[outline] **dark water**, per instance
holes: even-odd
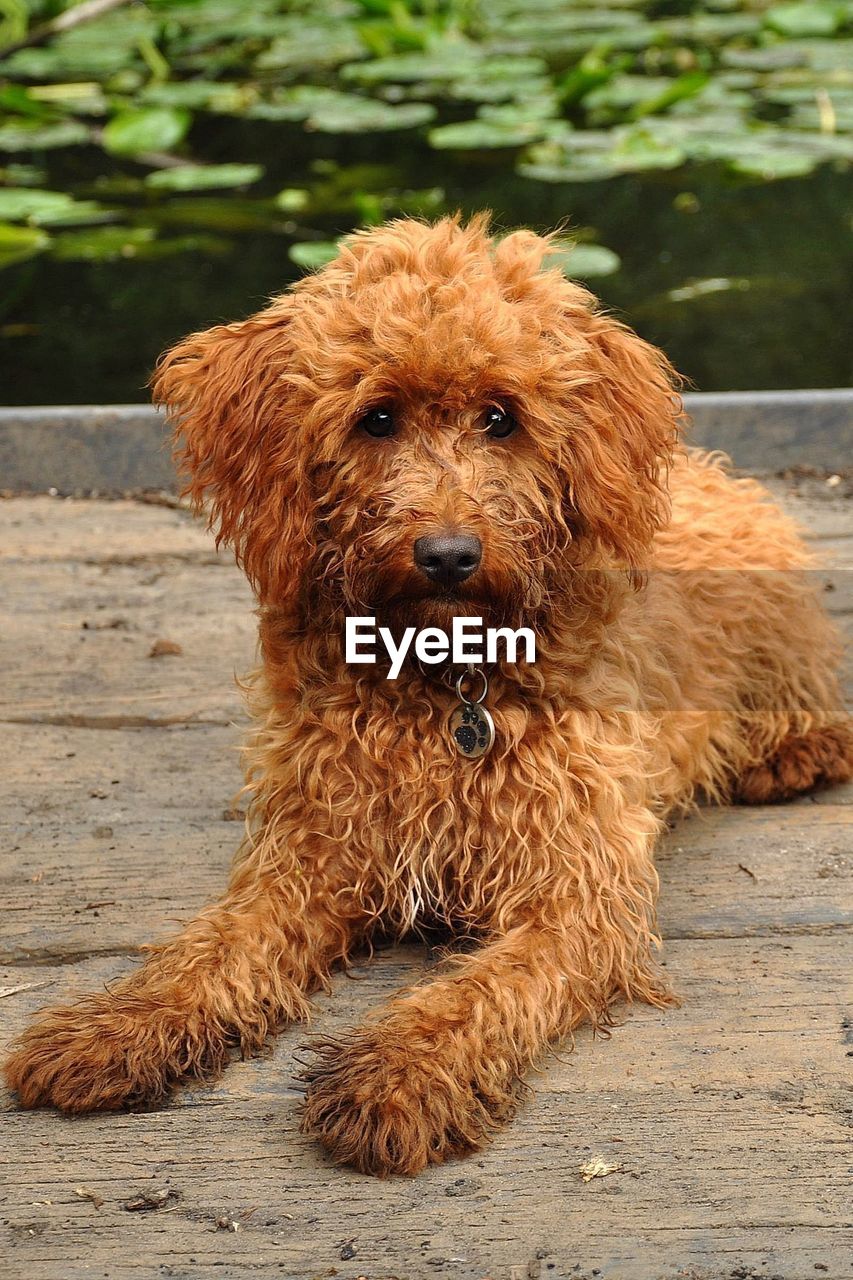
[[[616,275],[590,281],[591,287],[648,339],[663,347],[678,368],[701,390],[845,386],[853,382],[853,234],[853,174],[825,167],[807,179],[760,183],[732,180],[714,169],[682,171],[596,183],[551,185],[520,178],[500,153],[468,156],[464,164],[397,136],[355,142],[286,131],[224,123],[204,139],[207,159],[260,159],[268,166],[264,197],[286,187],[318,185],[318,160],[340,189],[366,183],[377,192],[438,187],[444,190],[439,209],[493,209],[499,224],[547,229],[565,220],[617,252],[623,265]],[[152,207],[134,195],[133,217],[138,223],[157,222],[160,235],[188,235],[212,230],[228,238],[217,255],[195,250],[152,260],[62,262],[44,256],[6,270],[0,277],[0,399],[7,404],[143,401],[147,377],[158,352],[186,331],[248,314],[302,272],[287,259],[292,239],[334,238],[359,222],[351,202],[334,196],[326,213],[315,209],[286,231],[270,231],[270,214],[247,215],[248,203],[220,195]],[[76,152],[77,175],[53,172],[54,181],[82,196],[105,196],[86,176],[86,154]],[[257,229],[233,228],[234,219],[259,223]]]

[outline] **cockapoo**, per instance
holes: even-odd
[[[616,1000],[668,1003],[671,994],[656,962],[654,847],[666,821],[701,799],[769,803],[852,777],[853,735],[834,676],[838,643],[805,572],[809,560],[794,526],[756,482],[731,479],[720,459],[683,448],[674,375],[664,356],[599,308],[589,293],[548,261],[554,243],[524,231],[493,239],[484,220],[397,221],[347,238],[337,259],[247,320],[188,336],[160,361],[154,391],[174,420],[189,494],[237,556],[259,597],[261,665],[249,683],[254,725],[247,749],[251,828],[223,896],[110,990],[40,1014],[5,1066],[22,1104],[79,1112],[161,1101],[179,1081],[217,1074],[236,1048],[251,1053],[288,1024],[309,1017],[309,996],[372,937],[441,927],[465,943],[429,976],[343,1038],[316,1043],[302,1122],[338,1160],[376,1174],[409,1173],[479,1147],[513,1112],[526,1072],[543,1051],[586,1021],[605,1025]],[[408,657],[393,681],[386,662],[354,666],[343,658],[344,619],[367,615],[396,636],[408,627],[450,629],[455,616],[536,632],[536,662],[497,662],[474,671]]]

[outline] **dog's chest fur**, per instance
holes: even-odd
[[[448,733],[447,720],[456,702],[451,690],[419,680],[357,685],[345,680],[292,701],[288,712],[269,706],[249,752],[249,767],[258,779],[258,797],[268,811],[274,805],[283,840],[296,840],[309,858],[333,858],[343,878],[400,929],[437,919],[458,925],[487,922],[492,902],[504,910],[516,900],[529,900],[539,887],[570,874],[578,852],[567,845],[565,831],[594,823],[594,781],[601,759],[610,760],[614,780],[628,767],[624,751],[610,759],[608,741],[615,726],[603,726],[601,714],[578,705],[557,721],[531,701],[498,686],[492,703],[499,732],[491,752],[477,762],[462,757]],[[633,772],[626,789],[637,785]]]

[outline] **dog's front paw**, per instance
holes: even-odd
[[[132,1001],[104,996],[90,996],[77,1004],[47,1010],[22,1034],[17,1047],[3,1066],[6,1081],[24,1107],[52,1106],[69,1113],[117,1109],[125,1105],[159,1101],[182,1076],[207,1074],[213,1066],[209,1045],[191,1030],[185,1018]]]
[[[322,1041],[311,1046],[317,1059],[302,1075],[308,1086],[302,1117],[302,1131],[317,1138],[338,1163],[351,1164],[361,1171],[377,1175],[416,1174],[427,1165],[476,1150],[500,1124],[510,1118],[515,1105],[512,1084],[490,1078],[487,1085],[474,1079],[465,1053],[455,1059],[446,1045],[432,1052],[381,1024],[358,1032],[348,1039]]]

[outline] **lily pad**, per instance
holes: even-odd
[[[684,144],[678,140],[678,129],[657,132],[650,119],[641,126],[624,127],[610,131],[578,131],[559,140],[532,148],[518,170],[525,176],[548,182],[578,182],[601,181],[625,173],[674,169],[686,161],[688,153]]]
[[[155,190],[184,192],[197,190],[242,187],[258,181],[264,175],[264,168],[256,164],[234,164],[216,165],[182,165],[155,171],[146,175],[144,182],[147,188]]]
[[[434,107],[429,103],[411,102],[394,105],[373,99],[341,94],[334,100],[330,100],[311,111],[306,121],[306,127],[312,130],[334,134],[343,134],[394,131],[420,126],[434,119],[436,112]]]
[[[293,214],[303,212],[311,206],[311,194],[306,188],[284,188],[276,195],[275,200],[276,207],[287,213]]]
[[[26,221],[73,207],[74,199],[66,193],[26,188],[8,189],[3,187],[0,191],[0,220],[7,222]]]
[[[484,55],[478,46],[460,41],[455,41],[429,52],[404,54],[357,63],[343,68],[341,73],[344,79],[356,81],[361,84],[445,82],[459,79],[464,76],[475,74]]]
[[[814,102],[798,106],[792,113],[787,123],[791,129],[814,130],[821,130],[828,126],[825,136],[829,137],[833,133],[853,133],[853,102],[845,100],[837,100],[834,94],[828,95],[824,107]]]
[[[237,111],[250,103],[255,95],[248,93],[245,87],[235,83],[205,80],[200,78],[181,81],[149,84],[139,95],[139,100],[146,104],[195,110],[204,109],[223,112]]]
[[[586,107],[596,112],[611,111],[626,111],[645,101],[650,100],[668,88],[670,81],[667,77],[657,77],[626,73],[615,76],[607,82],[590,91],[585,100]]]
[[[108,101],[100,85],[96,82],[88,81],[38,85],[29,87],[29,96],[34,102],[52,109],[60,108],[74,115],[93,116],[101,116],[107,113]]]
[[[156,107],[123,110],[113,117],[104,128],[102,138],[105,149],[118,156],[135,156],[146,152],[169,151],[183,140],[191,124],[191,116],[188,110],[180,108]]]
[[[826,36],[834,35],[844,25],[847,14],[843,5],[826,3],[792,3],[773,7],[764,13],[764,22],[767,27],[781,35],[793,37]]]
[[[585,98],[585,105],[594,115],[604,119],[615,115],[626,114],[634,118],[658,112],[698,93],[705,87],[709,77],[703,72],[697,71],[675,78],[622,74],[592,90]]]
[[[44,251],[50,245],[50,237],[44,232],[36,228],[16,226],[0,223],[0,268],[7,267],[34,257]]]
[[[74,120],[65,120],[50,124],[43,124],[36,121],[10,120],[0,126],[0,151],[15,152],[48,150],[87,143],[91,138],[90,129]]]
[[[478,150],[522,147],[541,138],[547,133],[547,120],[500,120],[479,118],[472,120],[443,126],[429,132],[429,142],[435,148],[441,150]]]
[[[92,224],[110,220],[115,217],[115,213],[94,201],[77,201],[65,193],[27,188],[0,188],[0,219],[12,222],[26,222],[31,225],[51,227]]]
[[[259,70],[290,69],[301,72],[311,68],[333,68],[364,56],[366,49],[356,30],[342,23],[321,22],[318,17],[293,22],[255,59],[255,65]]]
[[[448,87],[448,94],[455,99],[477,101],[497,101],[544,92],[548,87],[548,67],[543,58],[518,56],[513,57],[486,56],[477,61],[475,70],[454,80]]]
[[[478,119],[505,124],[526,124],[535,121],[550,121],[554,122],[559,113],[559,103],[556,95],[548,93],[540,97],[526,98],[520,101],[482,104],[478,110],[477,115]],[[564,130],[569,122],[560,119],[561,126]]]
[[[730,155],[729,163],[732,170],[745,176],[756,177],[766,181],[807,176],[817,168],[821,161],[820,157],[804,151],[800,153],[781,149],[756,147],[752,149],[745,147],[736,154]]]
[[[52,228],[82,226],[92,226],[120,220],[122,216],[121,212],[103,205],[93,200],[74,200],[68,206],[34,215],[28,220],[33,224]]]
[[[585,243],[577,243],[557,248],[546,255],[544,265],[551,267],[559,267],[568,278],[584,280],[612,275],[620,269],[621,261],[617,254],[605,246]]]
[[[43,47],[20,50],[3,63],[4,71],[38,80],[68,80],[79,78],[105,79],[120,68],[137,64],[143,66],[139,51],[139,41],[157,39],[159,19],[140,6],[106,14],[56,37]]]
[[[298,242],[291,245],[288,250],[288,256],[297,265],[311,271],[318,270],[338,257],[340,250],[339,245],[335,242],[314,241],[316,242]]]
[[[53,242],[53,256],[62,261],[110,261],[122,258],[136,257],[140,248],[154,239],[156,233],[154,227],[116,227],[110,226],[84,231],[67,232],[57,236]]]

